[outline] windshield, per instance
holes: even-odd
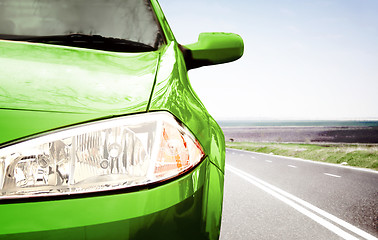
[[[163,40],[159,25],[157,22],[149,1],[147,0],[0,0],[0,38],[2,39],[27,41],[74,46],[117,51],[117,45],[120,45],[120,51],[138,51],[155,50],[162,44]],[[100,47],[103,45],[108,45],[108,47]],[[124,47],[127,45],[132,45],[132,47]]]

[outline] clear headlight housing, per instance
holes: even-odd
[[[87,124],[48,134],[0,149],[0,198],[14,198],[71,194],[102,191],[144,185],[169,179],[181,174],[198,164],[204,155],[202,148],[192,134],[171,115],[166,112],[157,112],[116,118]]]

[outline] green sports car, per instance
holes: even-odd
[[[201,33],[197,43],[183,46],[176,42],[157,0],[0,0],[0,239],[218,239],[220,231],[223,192],[225,149],[223,132],[208,113],[191,87],[187,74],[189,69],[236,60],[243,54],[243,41],[238,35],[229,33]]]

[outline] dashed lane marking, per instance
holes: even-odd
[[[338,178],[341,178],[341,176],[328,173],[324,173],[325,175]]]
[[[264,191],[298,211],[344,239],[351,240],[356,240],[359,239],[344,230],[339,227],[341,227],[358,235],[366,239],[371,240],[377,240],[377,238],[368,233],[329,213],[299,198],[283,190],[239,169],[228,164],[226,164],[226,169],[237,175],[243,179],[259,188]]]

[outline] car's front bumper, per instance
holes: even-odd
[[[219,228],[213,227],[214,223],[208,225],[209,217],[217,219],[215,225],[219,224],[221,213],[221,207],[223,191],[223,184],[219,185],[223,180],[223,175],[207,158],[190,173],[169,182],[153,188],[125,193],[119,193],[112,195],[108,195],[70,199],[39,201],[16,203],[0,203],[0,239],[130,239],[202,239],[213,238],[219,234]]]

